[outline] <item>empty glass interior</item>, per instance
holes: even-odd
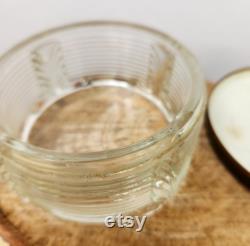
[[[34,38],[32,42],[22,45],[22,49],[16,50],[14,55],[1,60],[0,67],[0,130],[10,136],[23,141],[28,141],[32,144],[45,148],[66,152],[80,152],[106,150],[131,144],[151,136],[156,132],[169,126],[183,116],[192,114],[184,107],[188,105],[194,105],[198,102],[199,96],[196,92],[200,89],[198,84],[194,89],[192,75],[186,61],[184,61],[177,44],[164,41],[163,37],[159,34],[135,27],[118,25],[96,25],[76,26],[72,29],[64,29]],[[64,130],[57,129],[59,125],[64,125]],[[75,118],[72,122],[72,114]],[[72,144],[68,148],[66,144]]]

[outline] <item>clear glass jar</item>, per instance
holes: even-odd
[[[106,216],[119,213],[139,215],[153,211],[175,193],[188,168],[198,137],[204,112],[206,97],[205,83],[196,60],[185,48],[169,36],[155,30],[138,25],[118,22],[100,22],[96,21],[74,24],[53,29],[30,38],[3,55],[0,61],[0,133],[1,171],[2,179],[10,185],[19,195],[63,218],[83,222],[101,222]],[[66,153],[34,146],[22,138],[25,124],[30,116],[39,115],[42,109],[58,97],[91,85],[96,81],[100,83],[105,80],[113,80],[157,99],[168,115],[168,125],[147,138],[126,146],[105,150],[80,153]]]

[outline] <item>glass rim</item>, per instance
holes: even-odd
[[[181,129],[175,129],[174,125],[175,123],[184,119],[181,117],[174,121],[166,127],[146,138],[129,145],[111,149],[93,152],[71,153],[60,152],[39,147],[17,139],[18,138],[11,137],[4,133],[0,133],[0,142],[10,148],[18,151],[35,158],[58,161],[83,162],[95,161],[115,158],[141,150],[150,146],[169,136],[173,136],[183,128],[196,116],[193,113],[189,118],[185,120]],[[141,24],[137,24],[129,22],[104,20],[94,20],[88,21],[78,22],[48,29],[33,35],[27,38],[15,45],[0,56],[0,67],[3,62],[8,59],[17,52],[31,43],[49,35],[61,32],[61,31],[70,30],[83,27],[100,26],[120,27],[129,28],[140,31],[143,31],[152,35],[157,36],[163,40],[170,43],[176,48],[187,64],[192,61],[196,71],[196,83],[203,83],[204,81],[201,70],[196,59],[190,51],[186,47],[169,35],[154,28],[148,27]],[[205,92],[201,91],[199,101],[192,109],[194,112],[202,103]],[[189,102],[180,110],[183,111],[189,106]],[[203,90],[205,91],[205,86],[203,86]]]

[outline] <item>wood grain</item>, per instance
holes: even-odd
[[[101,225],[89,225],[63,221],[54,217],[42,210],[31,205],[20,201],[16,195],[10,192],[4,184],[0,185],[0,206],[4,214],[8,219],[19,231],[23,236],[26,241],[26,245],[35,245],[40,246],[47,245],[64,246],[101,245],[105,246],[118,245],[139,245],[158,245],[191,246],[230,245],[235,246],[250,245],[250,205],[249,180],[231,168],[231,161],[225,157],[224,152],[215,144],[213,136],[206,120],[200,137],[200,143],[197,149],[188,175],[184,184],[173,201],[168,202],[164,207],[148,219],[143,231],[138,233],[133,229],[109,229]],[[0,220],[2,222],[2,216]]]
[[[152,135],[156,132],[166,127],[167,123],[163,113],[149,100],[143,96],[128,89],[120,87],[99,86],[97,87],[90,87],[71,94],[60,99],[47,108],[35,122],[29,135],[29,142],[40,147],[59,151],[67,153],[73,153],[101,151],[111,149],[127,146],[135,143]]]
[[[3,214],[4,213],[0,213],[0,246],[23,246],[25,245],[22,237],[19,231],[9,222]]]

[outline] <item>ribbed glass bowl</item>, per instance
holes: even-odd
[[[0,60],[0,156],[2,180],[22,197],[48,210],[59,217],[82,222],[101,222],[106,216],[120,213],[134,215],[144,214],[155,210],[175,193],[188,168],[199,134],[205,106],[206,94],[203,77],[195,59],[185,48],[169,36],[155,30],[138,25],[118,22],[100,22],[96,21],[74,24],[57,28],[39,34],[23,42],[2,56]],[[29,130],[36,119],[58,99],[75,92],[85,92],[84,101],[89,95],[88,90],[95,88],[101,92],[108,87],[111,94],[104,94],[95,106],[88,108],[89,112],[104,112],[93,109],[111,104],[112,109],[106,123],[93,134],[98,138],[82,138],[85,147],[77,151],[66,151],[68,146],[62,150],[60,143],[51,149],[47,146],[49,137],[56,138],[50,135],[62,126],[56,125],[55,130],[46,132],[35,128],[36,134],[40,132],[45,145],[35,144],[29,141]],[[115,97],[117,107],[112,104],[114,87],[136,93],[153,102],[165,118],[166,126],[156,130],[145,137],[121,146],[114,144],[104,148],[110,133],[118,119],[138,119],[133,107],[130,111],[124,111],[124,107],[130,105],[126,100],[126,93]],[[154,115],[150,113],[130,125],[137,130],[123,135],[128,141],[151,120]],[[60,124],[68,124],[67,114]],[[135,107],[143,112],[143,103]],[[46,127],[51,125],[53,120],[47,120]],[[99,138],[104,130],[107,137]],[[53,117],[63,115],[50,113]],[[78,137],[72,140],[76,145]],[[87,114],[82,119],[89,119]]]

